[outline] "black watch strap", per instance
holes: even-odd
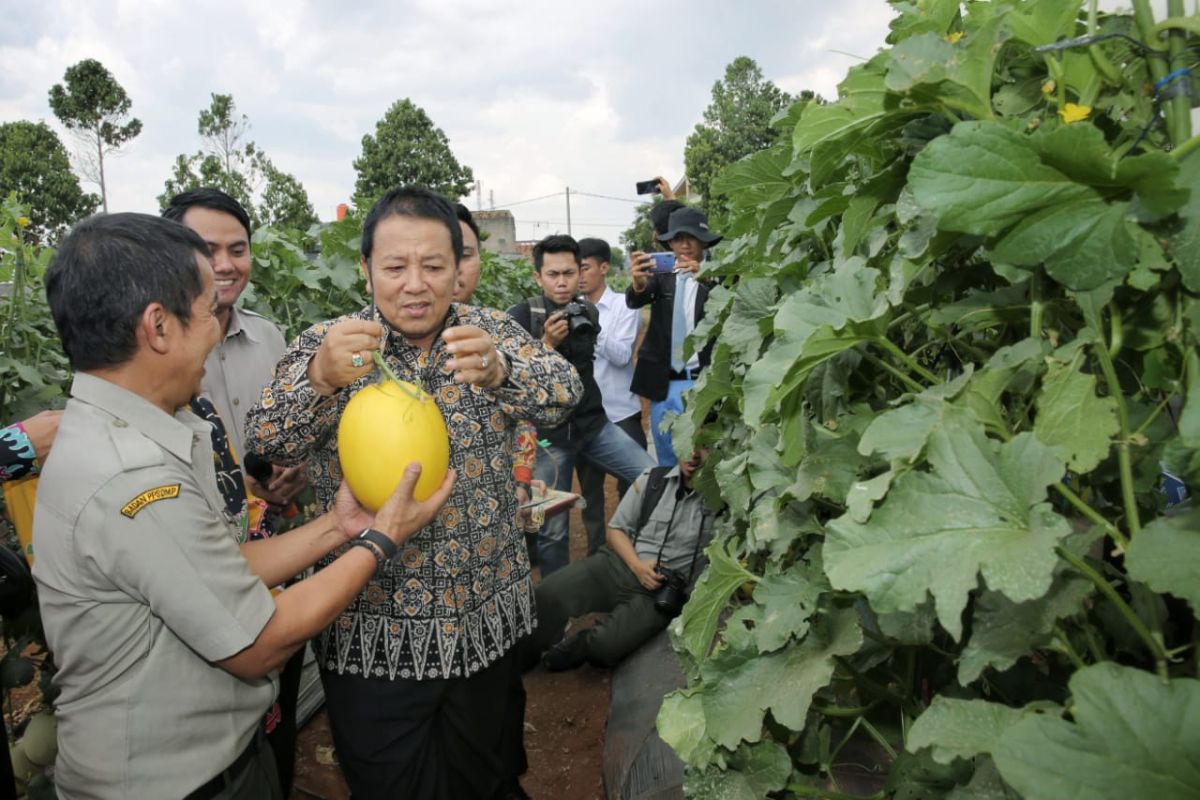
[[[385,559],[389,561],[396,557],[398,550],[396,544],[389,539],[386,535],[376,529],[366,528],[360,533],[358,538],[368,541],[377,546],[382,553]]]

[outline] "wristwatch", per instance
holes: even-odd
[[[379,531],[371,528],[366,528],[356,537],[350,540],[349,545],[366,547],[375,556],[377,563],[376,575],[382,571],[386,563],[394,559],[398,551],[397,546],[386,535]]]

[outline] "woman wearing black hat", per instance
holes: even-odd
[[[692,386],[697,375],[710,362],[711,342],[687,358],[683,351],[683,342],[703,317],[709,287],[696,278],[707,249],[722,241],[722,236],[710,230],[706,216],[696,208],[680,207],[671,213],[664,231],[659,231],[656,238],[668,245],[677,258],[672,272],[655,272],[653,256],[636,251],[631,257],[631,284],[626,293],[626,304],[633,309],[652,303],[650,323],[639,352],[631,387],[633,392],[651,401],[651,432],[659,465],[670,466],[677,464],[669,433],[661,430],[664,414],[669,411],[679,413],[683,411],[682,394]]]

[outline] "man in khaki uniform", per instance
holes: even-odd
[[[306,484],[305,466],[269,468],[266,482],[255,480],[264,473],[247,462],[244,429],[247,413],[258,400],[264,386],[270,382],[275,365],[285,350],[285,340],[275,325],[263,316],[238,307],[237,302],[248,284],[252,269],[250,216],[236,199],[217,189],[202,187],[172,196],[162,216],[188,226],[205,241],[212,259],[217,296],[217,317],[223,333],[206,360],[201,395],[215,406],[242,471],[242,495],[246,486],[254,496],[274,505],[276,511],[289,503]],[[267,712],[267,730],[285,796],[290,794],[294,773],[298,699],[304,656],[303,648],[293,656],[279,673],[278,703]],[[223,470],[217,477],[225,494],[239,493],[238,478]],[[275,527],[276,513],[268,513],[253,533],[255,538],[270,534]],[[264,471],[268,462],[259,461]]]
[[[176,223],[143,214],[114,214],[84,219],[62,243],[46,275],[47,296],[65,350],[77,374],[54,448],[43,470],[35,514],[36,577],[45,632],[59,669],[57,790],[61,798],[280,798],[271,752],[261,744],[259,721],[275,694],[274,673],[300,645],[335,618],[401,544],[431,519],[448,495],[454,479],[452,471],[432,498],[417,504],[410,495],[419,471],[414,465],[373,521],[342,486],[335,510],[283,537],[237,545],[215,483],[209,425],[182,408],[199,389],[205,358],[220,334],[212,269],[203,240]],[[273,598],[267,589],[348,542],[352,545],[329,568]]]

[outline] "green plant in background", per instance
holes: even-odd
[[[474,305],[506,310],[515,304],[528,297],[539,294],[540,290],[533,277],[532,264],[523,258],[514,255],[493,253],[483,249],[481,253],[482,261],[480,279],[472,299]]]
[[[775,119],[781,141],[727,169],[714,185],[730,206],[729,240],[707,272],[721,279],[696,338],[716,337],[713,359],[676,424],[677,442],[708,442],[712,451],[697,485],[713,504],[727,508],[705,572],[672,632],[690,682],[663,702],[658,729],[688,765],[687,789],[693,797],[846,797],[850,791],[905,798],[1179,798],[1200,796],[1200,686],[1196,648],[1200,607],[1200,514],[1190,501],[1172,506],[1184,484],[1200,487],[1200,166],[1188,119],[1197,24],[1178,0],[1168,2],[1170,20],[1156,23],[1143,0],[1128,14],[1105,15],[1065,0],[974,2],[896,2],[888,48],[847,74],[835,104],[797,103]],[[871,785],[851,764],[875,760],[883,776]],[[698,427],[713,407],[720,423]]]
[[[68,363],[60,345],[45,297],[42,280],[53,251],[32,243],[28,233],[31,224],[29,207],[10,195],[0,207],[0,342],[4,343],[0,355],[0,424],[8,424],[32,415],[43,409],[62,406],[69,379]]]

